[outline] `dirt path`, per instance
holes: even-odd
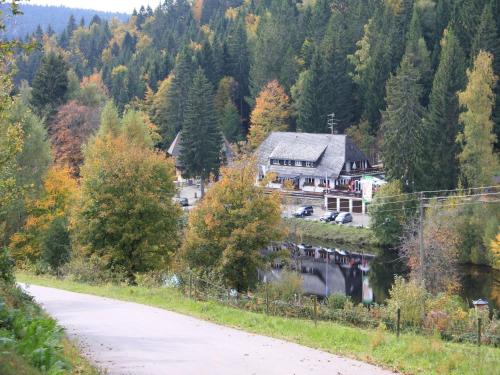
[[[78,339],[85,354],[100,367],[106,369],[110,375],[119,375],[138,374],[142,375],[215,374],[262,374],[266,375],[283,374],[316,374],[341,375],[354,374],[391,374],[391,372],[357,361],[344,358],[284,341],[248,333],[168,311],[143,305],[31,285],[27,290],[67,331],[70,337]]]

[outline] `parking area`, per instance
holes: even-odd
[[[369,227],[369,215],[363,214],[352,213],[353,218],[353,222],[345,224],[343,225],[354,226]],[[321,204],[319,200],[317,204],[312,204],[314,210],[313,215],[302,218],[302,220],[306,220],[319,221],[322,216],[327,212]],[[283,205],[283,217],[293,217],[294,212],[296,212],[298,208],[303,205],[294,204],[290,205]]]
[[[308,199],[294,198],[292,203],[283,204],[283,217],[293,217],[294,212],[296,212],[298,208],[304,205],[312,205],[314,210],[313,215],[305,217],[301,220],[307,220],[318,221],[327,212],[324,208],[324,199],[313,199],[315,200]],[[186,183],[178,185],[178,191],[177,198],[187,198],[189,205],[186,209],[191,209],[197,202],[200,196],[200,187],[196,184],[189,184]],[[369,215],[353,213],[353,222],[345,224],[343,225],[367,227],[369,226]]]

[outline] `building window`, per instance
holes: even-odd
[[[314,186],[314,178],[305,178],[304,186],[305,185],[310,186]]]
[[[295,161],[295,166],[302,167],[303,166],[303,162],[301,161]]]
[[[314,168],[314,162],[307,161],[305,162],[306,166],[307,167]]]
[[[271,159],[271,164],[274,165],[279,165],[279,164],[278,160],[274,159]]]

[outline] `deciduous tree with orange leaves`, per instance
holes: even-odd
[[[221,172],[222,176],[220,180],[213,185],[201,202],[191,211],[182,252],[183,258],[191,268],[200,273],[214,271],[220,274],[227,285],[241,291],[245,291],[254,286],[257,280],[257,268],[262,265],[263,260],[260,251],[273,241],[278,241],[284,236],[285,232],[281,224],[281,216],[280,197],[276,194],[266,194],[262,188],[255,185],[256,177],[256,169],[254,163],[248,160],[239,160],[230,167],[224,167]]]
[[[251,124],[248,139],[251,148],[255,149],[262,143],[270,132],[277,131],[283,131],[287,130],[291,112],[288,95],[275,79],[266,85],[260,93],[256,100],[256,104],[251,116]]]

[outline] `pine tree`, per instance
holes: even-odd
[[[183,127],[181,133],[181,142],[180,163],[183,168],[183,176],[188,178],[199,177],[201,180],[201,194],[204,195],[204,183],[211,174],[216,175],[218,174],[221,159],[220,155],[222,144],[222,137],[217,122],[213,101],[213,89],[200,67],[196,72],[187,99]]]
[[[383,139],[382,152],[382,158],[388,180],[402,180],[404,191],[416,191],[423,187],[424,171],[421,164],[425,158],[424,152],[424,144],[425,140],[422,121],[423,109],[420,103],[422,88],[419,82],[420,78],[418,70],[411,63],[409,57],[405,55],[395,75],[391,75],[387,83],[386,109],[382,115],[381,131]]]
[[[161,149],[167,149],[183,126],[187,104],[187,100],[191,85],[194,69],[194,65],[192,61],[191,56],[187,50],[180,51],[173,73],[173,77],[169,88],[166,93],[166,106],[164,116],[164,122],[158,124],[162,138]]]
[[[75,18],[73,14],[71,14],[65,31],[69,39],[71,37],[73,33],[77,28],[77,26]]]
[[[424,119],[426,132],[429,168],[427,168],[428,180],[428,188],[435,189],[452,189],[456,186],[458,175],[458,169],[456,158],[459,150],[456,141],[458,130],[459,106],[457,92],[465,87],[465,55],[452,29],[446,29],[441,44],[440,62],[435,75],[429,101],[428,111]]]
[[[225,137],[229,142],[237,142],[241,140],[242,136],[242,132],[241,119],[238,113],[236,106],[232,102],[228,101],[224,107],[221,115],[219,119],[219,126]]]
[[[328,82],[322,87],[325,91],[317,94],[323,95],[326,100],[327,105],[324,109],[326,112],[323,117],[331,113],[335,113],[336,125],[336,130],[341,133],[353,123],[356,104],[354,93],[353,81],[349,74],[350,69],[347,57],[349,50],[348,44],[350,37],[348,34],[347,25],[345,19],[345,14],[339,11],[334,13],[330,19],[323,43],[323,65],[324,79]]]
[[[488,52],[493,55],[493,71],[496,76],[500,76],[500,35],[497,26],[493,17],[493,2],[490,1],[489,3],[485,5],[481,18],[481,22],[474,38],[472,46],[471,61],[474,61],[480,50]],[[500,148],[500,86],[497,84],[494,90],[496,97],[496,103],[493,112],[494,130],[497,137],[497,147]]]
[[[304,73],[302,91],[296,104],[297,110],[297,128],[304,132],[323,133],[328,132],[327,125],[327,116],[329,112],[328,103],[329,98],[324,95],[326,91],[324,86],[328,84],[324,78],[324,76],[321,59],[321,55],[318,50],[313,57],[310,69]]]
[[[68,68],[62,56],[50,51],[43,59],[40,67],[34,79],[33,83],[32,98],[31,103],[37,113],[43,116],[52,116],[59,105],[64,102],[66,93],[68,86]]]
[[[405,54],[409,56],[411,63],[418,69],[421,78],[419,83],[421,84],[423,89],[422,96],[422,105],[426,106],[429,93],[430,93],[432,82],[432,74],[430,60],[430,55],[423,37],[419,12],[418,8],[415,6],[407,37]]]
[[[495,138],[493,131],[493,123],[491,119],[494,97],[493,88],[497,81],[497,77],[493,73],[492,63],[493,58],[490,53],[481,51],[475,60],[473,69],[467,71],[468,83],[466,89],[459,93],[459,104],[466,109],[460,116],[460,121],[464,128],[457,138],[462,150],[458,157],[460,164],[460,182],[464,187],[489,186],[492,180],[493,174],[498,166],[498,156],[493,153],[493,145]]]

